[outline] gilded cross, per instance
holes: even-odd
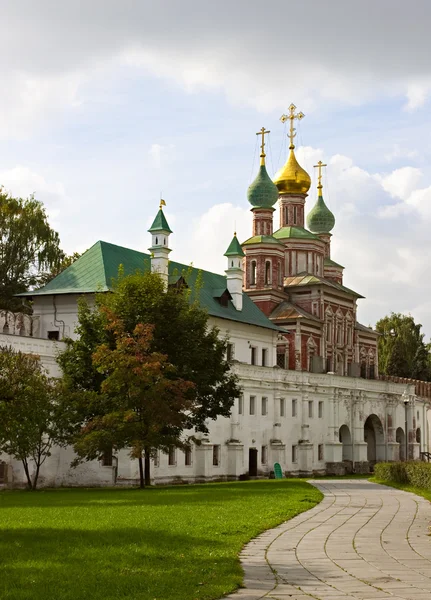
[[[260,153],[261,160],[261,164],[265,164],[264,161],[265,156],[266,156],[264,148],[265,148],[265,135],[270,133],[270,131],[265,130],[265,127],[262,127],[260,131],[256,133],[256,135],[260,135],[262,139],[261,140],[261,147],[260,145],[261,151],[261,155]]]
[[[280,118],[280,122],[284,123],[288,120],[290,120],[290,130],[288,136],[290,139],[290,144],[289,149],[293,150],[295,147],[293,141],[296,134],[296,130],[294,127],[294,121],[295,119],[299,120],[303,119],[305,115],[301,112],[295,114],[296,106],[292,103],[289,107],[289,115],[283,114]]]
[[[322,167],[326,167],[327,165],[328,164],[324,164],[320,159],[317,165],[314,165],[314,168],[318,168],[318,189],[321,189],[322,187],[321,178],[322,180]]]

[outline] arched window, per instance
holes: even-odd
[[[256,285],[257,271],[257,266],[256,261],[252,261],[251,264],[251,277],[250,281],[251,285]]]
[[[289,224],[288,211],[288,206],[286,206],[284,207],[285,217],[285,224],[287,225]]]
[[[297,206],[294,206],[293,209],[293,225],[297,225]]]
[[[266,285],[270,285],[271,283],[271,263],[270,261],[266,261],[265,266],[265,283]]]
[[[158,237],[156,236],[155,240],[155,244],[158,245]]]

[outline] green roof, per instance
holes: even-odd
[[[325,258],[324,261],[324,265],[326,266],[330,266],[337,267],[342,269],[346,268],[345,267],[336,262],[329,258]]]
[[[229,246],[224,255],[225,256],[227,257],[232,256],[245,256],[245,255],[237,238],[235,234]]]
[[[172,233],[172,230],[170,229],[162,209],[160,208],[154,220],[152,225],[148,231],[150,232],[165,231]]]
[[[254,208],[272,208],[278,199],[278,189],[267,173],[265,165],[261,165],[258,173],[255,179],[249,187],[247,191],[247,196],[248,200],[253,207]]]
[[[306,273],[302,273],[295,276],[284,277],[284,286],[287,287],[308,286],[311,285],[325,285],[327,286],[357,297],[359,298],[363,298],[363,296],[352,290],[334,281],[323,278],[316,275],[311,275]]]
[[[286,226],[274,232],[273,236],[278,239],[294,238],[307,239],[312,239],[319,240],[318,236],[305,229],[301,227],[295,226]]]
[[[309,213],[307,217],[307,225],[310,230],[315,233],[329,233],[333,228],[335,224],[335,218],[333,214],[326,205],[324,201],[323,196],[319,194],[316,204]]]
[[[277,240],[272,236],[268,235],[258,235],[250,238],[245,241],[242,245],[247,245],[263,243],[272,244],[276,244],[282,246],[282,243]]]
[[[120,264],[125,275],[142,270],[146,271],[151,269],[151,262],[150,255],[102,241],[98,241],[77,260],[60,274],[41,289],[23,294],[20,296],[41,296],[63,294],[78,294],[110,291],[113,280],[117,278]],[[186,265],[169,261],[169,282],[176,282],[183,273],[189,285],[192,289],[199,275],[202,279],[202,286],[199,297],[201,305],[212,316],[262,327],[274,330],[279,330],[278,326],[272,323],[247,295],[243,292],[243,309],[239,312],[229,300],[227,307],[219,303],[214,295],[227,288],[226,276],[200,270]]]

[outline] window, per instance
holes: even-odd
[[[297,206],[294,206],[293,209],[293,225],[297,225]]]
[[[220,466],[220,445],[213,445],[213,466]]]
[[[251,415],[255,415],[255,400],[256,400],[255,396],[250,396],[249,407],[249,414]]]
[[[283,280],[282,265],[280,261],[278,264],[278,285],[281,286],[283,285]]]
[[[268,411],[268,398],[266,397],[262,397],[261,412],[261,413],[263,416],[267,415]]]
[[[47,336],[49,340],[58,341],[59,339],[59,331],[57,330],[52,330],[54,331],[49,331],[47,332]]]
[[[185,466],[191,466],[192,464],[192,450],[191,446],[189,446],[184,450],[185,458]]]
[[[324,448],[323,444],[319,444],[318,447],[318,461],[323,461],[324,459]]]
[[[369,368],[369,379],[375,379],[375,367],[374,363],[370,363]]]
[[[286,399],[282,398],[280,400],[280,417],[284,417],[285,415],[285,400]]]
[[[297,399],[292,399],[292,417],[296,417],[297,415]]]
[[[175,466],[176,464],[176,448],[172,446],[169,448],[168,457],[168,465],[171,466]]]
[[[234,346],[232,343],[228,343],[227,346],[226,353],[226,357],[227,361],[232,361],[234,357]]]
[[[297,445],[293,445],[292,448],[292,463],[297,463],[298,459],[298,447]]]
[[[323,409],[324,405],[323,401],[319,401],[318,406],[318,416],[319,418],[323,418]]]
[[[159,467],[160,465],[160,454],[159,450],[156,450],[153,460],[154,460],[154,467]]]
[[[326,361],[326,372],[328,372],[328,373],[332,371],[332,361],[331,357],[328,357]]]
[[[308,416],[309,418],[313,418],[313,401],[308,401]]]
[[[238,399],[238,412],[241,416],[243,414],[244,408],[244,401],[243,396],[240,396]]]
[[[251,351],[251,363],[252,365],[256,365],[257,348],[252,346],[250,349]]]
[[[112,467],[113,463],[113,451],[112,447],[105,450],[102,455],[102,466],[107,466]]]
[[[285,206],[284,209],[285,223],[286,227],[289,223],[288,210],[288,206]]]
[[[263,465],[267,464],[267,459],[268,461],[267,454],[267,446],[262,446],[261,449],[261,462]]]
[[[262,348],[262,366],[267,366],[267,363],[268,349],[264,348]]]
[[[418,422],[420,418],[420,414],[418,410],[417,412],[417,418]]]
[[[251,285],[256,285],[257,271],[257,266],[256,261],[252,261],[251,264],[251,282],[250,280]]]
[[[286,368],[286,359],[285,352],[281,353],[282,352],[277,352],[277,366],[284,369]]]
[[[265,267],[265,284],[267,285],[271,284],[271,262],[267,261],[266,260]]]

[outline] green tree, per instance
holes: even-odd
[[[132,336],[137,326],[148,324],[153,325],[150,352],[161,353],[175,370],[175,378],[193,383],[193,410],[189,411],[181,427],[207,433],[207,420],[229,415],[235,398],[240,394],[237,377],[231,372],[226,356],[228,339],[221,338],[218,328],[208,326],[208,315],[191,296],[191,291],[186,286],[178,288],[170,287],[165,291],[160,277],[157,273],[145,272],[118,278],[112,293],[97,294],[94,309],[82,299],[79,306],[78,340],[67,340],[67,350],[58,358],[69,388],[80,390],[82,400],[78,407],[79,417],[84,424],[91,418],[105,415],[103,404],[97,401],[107,374],[97,369],[93,361],[93,356],[100,345],[107,345],[111,350],[115,350],[116,340],[108,324],[106,314],[112,314],[122,322],[125,333]]]
[[[40,469],[47,457],[51,456],[51,449],[54,444],[61,445],[65,443],[69,433],[69,417],[67,405],[64,401],[64,392],[59,381],[49,378],[41,365],[38,356],[16,352],[11,348],[0,348],[0,451],[9,455],[22,462],[29,489],[36,490]],[[32,460],[35,469],[32,477],[30,470]]]
[[[99,346],[93,356],[93,362],[99,372],[105,376],[101,386],[101,393],[95,397],[101,406],[100,414],[89,417],[75,441],[75,449],[79,457],[89,459],[99,458],[101,449],[107,450],[129,448],[131,457],[138,459],[141,488],[150,484],[150,456],[157,448],[168,452],[169,446],[184,447],[186,441],[182,439],[182,433],[188,419],[188,414],[194,410],[194,385],[176,376],[176,369],[167,360],[165,355],[150,350],[154,327],[150,325],[137,325],[131,335],[125,332],[123,322],[109,311],[106,311],[107,327],[115,339],[115,346],[112,350],[107,343]],[[145,459],[145,477],[144,474],[143,455]]]
[[[47,216],[43,205],[32,196],[27,199],[11,197],[4,189],[0,188],[0,308],[15,311],[22,310],[22,303],[14,295],[40,285],[46,277],[47,272],[58,269],[65,256],[59,245],[59,236],[49,225]]]
[[[410,378],[419,378],[428,380],[431,375],[429,364],[429,353],[424,341],[424,335],[421,331],[422,325],[416,324],[412,315],[405,315],[398,313],[392,313],[377,322],[376,329],[379,334],[379,371],[384,374]]]

